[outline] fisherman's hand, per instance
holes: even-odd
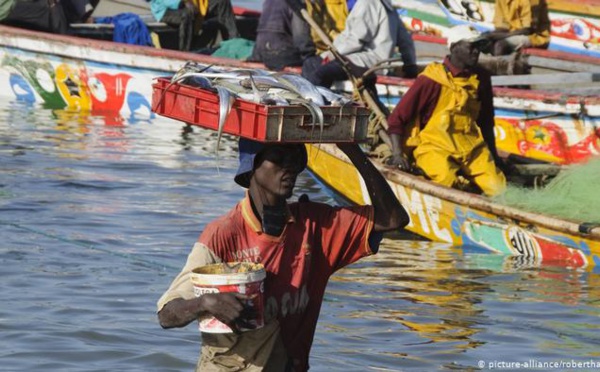
[[[509,33],[507,29],[496,29],[496,30],[485,32],[480,35],[486,38],[491,41],[489,42],[494,42],[507,37]]]
[[[330,51],[326,51],[320,54],[321,60],[322,58],[321,64],[324,65],[334,60],[335,58],[332,52]]]
[[[401,170],[405,171],[409,171],[411,167],[410,168],[410,164],[406,158],[401,155],[403,154],[394,154],[387,160],[387,165],[394,167],[396,167]]]
[[[201,296],[202,306],[203,310],[209,313],[223,323],[235,329],[237,328],[235,325],[236,321],[244,312],[244,305],[242,301],[250,299],[249,296],[237,293],[209,293]]]

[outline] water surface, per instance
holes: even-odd
[[[0,360],[4,371],[192,371],[201,345],[196,325],[176,330],[162,330],[156,321],[155,302],[179,270],[196,238],[208,222],[229,210],[244,194],[231,180],[237,166],[236,141],[225,137],[217,160],[214,149],[216,133],[202,130],[185,131],[183,124],[159,118],[149,122],[129,123],[7,102],[0,105],[0,255],[3,301],[0,310]],[[339,272],[329,284],[311,356],[312,371],[477,370],[480,362],[579,361],[599,360],[600,279],[597,273],[554,267],[533,267],[525,260],[467,251],[442,244],[403,240],[401,235],[385,239],[380,253]],[[301,175],[295,199],[303,192],[318,201],[335,202],[308,174]]]

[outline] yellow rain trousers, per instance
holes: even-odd
[[[345,23],[349,13],[346,2],[346,0],[324,0],[322,1],[307,1],[306,4],[307,10],[310,15],[329,37],[332,42],[337,35],[343,31],[345,27]],[[329,49],[317,34],[315,30],[311,28],[311,37],[317,49],[317,55]]]
[[[441,63],[432,63],[423,71],[424,75],[441,85],[441,92],[436,106],[430,119],[422,130],[418,131],[415,138],[408,139],[417,146],[413,153],[416,164],[431,179],[435,182],[450,187],[455,186],[457,182],[457,174],[460,169],[465,177],[472,181],[488,196],[500,194],[506,188],[506,180],[502,172],[497,169],[492,156],[482,136],[476,121],[481,107],[476,95],[479,82],[475,74],[467,78],[453,77]]]

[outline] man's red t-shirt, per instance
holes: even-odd
[[[189,272],[197,267],[212,263],[242,261],[262,263],[267,271],[265,283],[265,319],[267,323],[276,319],[280,326],[280,334],[288,356],[293,359],[295,370],[307,370],[309,354],[328,278],[337,270],[373,253],[369,245],[369,236],[373,227],[373,206],[333,207],[322,203],[304,202],[289,204],[289,219],[280,237],[274,237],[263,233],[261,224],[253,212],[250,200],[247,196],[227,214],[209,224],[201,235],[191,254],[185,267],[159,302],[159,310],[173,298],[194,298],[193,289],[189,281]],[[214,336],[210,342],[216,343]]]

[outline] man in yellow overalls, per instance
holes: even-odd
[[[492,32],[487,34],[488,38],[495,40],[492,50],[493,55],[504,55],[509,54],[520,48],[534,47],[535,48],[547,48],[550,41],[550,22],[546,0],[495,0],[495,7],[493,23],[496,29]]]
[[[477,67],[480,50],[487,41],[468,28],[453,28],[454,34],[448,35],[449,54],[442,63],[433,62],[418,77],[393,111],[389,118],[389,132],[392,142],[392,157],[389,163],[407,171],[410,167],[408,159],[414,160],[414,164],[430,179],[439,184],[450,187],[457,185],[459,173],[471,181],[486,195],[497,195],[505,189],[506,181],[504,174],[497,168],[496,162],[502,163],[496,152],[494,132],[494,111],[490,74]]]

